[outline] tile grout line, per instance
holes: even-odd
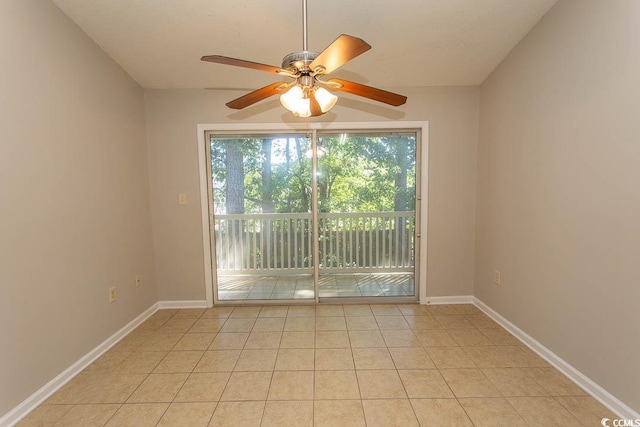
[[[158,419],[158,420],[155,425],[156,426],[160,423],[162,419],[169,409],[170,408],[173,401],[180,391],[188,379],[190,375],[189,373],[185,379],[185,380],[181,385],[179,389],[172,398],[165,409]],[[177,344],[186,334],[188,332],[184,332],[186,333],[183,333],[181,338],[171,347],[163,359],[158,362],[158,363],[153,369],[149,375],[150,376],[153,372],[162,362],[169,354],[172,350]],[[168,319],[166,323],[174,317],[175,317],[178,312],[176,312],[175,314]],[[138,387],[143,384],[146,379],[138,386]],[[197,318],[194,323],[194,325],[197,321]],[[132,394],[129,398],[131,398]],[[195,369],[195,364],[194,367]]]
[[[122,408],[124,406],[130,404],[147,403],[147,402],[127,403],[128,400],[140,389],[141,385],[151,377],[156,369],[166,360],[170,353],[176,353],[184,350],[176,350],[178,343],[187,336],[196,325],[199,320],[204,319],[203,315],[207,311],[203,311],[199,317],[195,318],[193,325],[187,331],[179,333],[180,337],[167,351],[163,350],[164,356],[150,368],[150,372],[140,373],[144,375],[144,379],[129,393],[124,402],[118,402],[116,411],[110,416],[106,422],[110,422]],[[317,366],[315,361],[317,353],[317,343],[315,339],[318,332],[317,327],[317,321],[319,317],[331,317],[344,318],[345,322],[345,331],[348,343],[348,348],[351,353],[351,360],[353,364],[353,369],[356,376],[356,382],[360,399],[361,409],[363,401],[360,386],[360,382],[357,375],[358,371],[352,345],[353,343],[350,331],[346,324],[347,317],[345,312],[340,316],[318,316],[318,311],[316,308],[314,320],[315,326],[314,330],[313,359],[313,371],[314,375],[313,380],[313,402],[316,401],[316,370]],[[455,321],[455,318],[443,319],[439,320],[436,316],[443,316],[456,315],[452,313],[429,313],[442,327],[438,330],[443,332],[452,338],[455,345],[450,347],[461,349],[466,356],[470,358],[470,349],[477,347],[485,347],[499,350],[515,347],[522,347],[514,345],[501,346],[490,340],[492,345],[482,345],[478,346],[470,345],[465,346],[461,345],[461,341],[455,339],[451,333],[452,331],[463,330],[467,330],[467,328],[459,328],[448,323],[446,326],[439,321]],[[171,406],[174,402],[176,397],[184,387],[189,378],[194,374],[195,368],[200,362],[215,340],[221,334],[222,329],[229,319],[231,319],[232,313],[239,307],[233,307],[232,310],[221,325],[206,349],[202,353],[189,372],[185,372],[187,377],[169,402],[148,402],[150,403],[167,403],[167,406],[161,415],[158,422],[164,417]],[[522,356],[515,348],[504,356],[510,360],[510,365],[508,369],[518,369],[531,370],[536,368],[535,360],[529,360],[523,352]],[[495,387],[499,397],[495,397],[496,400],[506,400],[509,406],[520,419],[527,423],[523,416],[517,410],[509,400],[510,397],[536,397],[527,395],[526,393],[521,396],[506,396],[504,391],[502,391],[496,387],[496,383],[486,376],[485,369],[491,368],[483,368],[478,364],[475,358],[470,361],[476,367],[468,369],[477,369],[490,384]],[[389,344],[382,333],[383,329],[380,329],[379,317],[372,313],[377,326],[376,330],[381,337],[384,344],[384,347],[391,358],[396,374],[400,379],[404,391],[411,406],[414,416],[417,419],[416,409],[407,392],[405,384],[400,376],[398,366],[396,362],[391,355]],[[263,409],[262,414],[261,422],[263,422],[266,411],[266,407],[269,401],[268,397],[273,381],[273,377],[275,372],[285,330],[286,320],[289,316],[289,308],[287,308],[287,313],[284,318],[285,322],[282,326],[282,330],[272,332],[279,332],[279,337],[278,346],[276,350],[276,359],[271,370],[271,375]],[[235,362],[228,377],[222,392],[228,387],[229,380],[235,371],[239,358],[243,351],[247,349],[249,338],[252,334],[260,332],[271,332],[269,331],[255,331],[256,323],[260,317],[259,312],[256,317],[243,317],[238,319],[253,319],[252,325],[240,350],[240,354]],[[533,378],[536,384],[542,388],[547,394],[545,398],[551,397],[558,405],[570,415],[572,419],[578,419],[576,415],[559,400],[562,395],[557,395],[550,391],[539,381],[535,378]],[[153,326],[154,331],[147,331],[151,334],[156,334],[172,320],[178,320],[193,319],[190,317],[183,317],[179,316],[180,311],[175,311],[157,326]],[[122,365],[129,356],[136,353],[139,348],[144,345],[144,340],[133,347],[132,351],[126,351],[130,354],[111,367],[107,368],[107,372],[112,373],[112,370]],[[468,330],[480,331],[484,337],[486,336],[478,325],[467,318],[468,313],[459,311],[458,314],[461,315],[473,325]],[[453,391],[450,384],[445,380],[445,382],[452,393],[457,403],[463,410],[467,417],[471,420],[469,413],[462,405],[459,398]],[[403,330],[408,330],[415,336],[417,329],[413,329],[407,320],[407,316],[412,314],[406,314],[400,310],[402,318],[408,325],[410,329],[400,328]],[[450,369],[466,369],[453,367],[448,368],[440,367],[434,362],[434,365],[440,376],[444,379],[443,370]],[[74,407],[83,405],[79,403],[69,404],[69,410],[59,418],[62,419]],[[209,420],[210,422],[218,408],[220,401],[215,402],[215,406]],[[427,347],[424,342],[418,339],[419,348],[425,351]],[[312,410],[312,416],[315,420],[315,404],[314,402]],[[290,318],[306,318],[312,316],[293,316]],[[171,328],[167,328],[167,333],[172,333]],[[395,398],[386,398],[382,400],[395,400]],[[497,330],[503,330],[503,328],[494,328]],[[393,328],[384,330],[394,331]],[[332,330],[323,332],[337,332]],[[366,346],[364,348],[378,348]],[[150,347],[150,351],[157,351]],[[524,366],[510,366],[520,364]],[[584,397],[591,397],[586,393]],[[572,394],[567,394],[567,396],[575,396]],[[381,319],[385,314],[380,314]],[[183,402],[186,403],[198,403],[196,402]],[[508,368],[494,368],[497,369],[506,369]],[[262,307],[261,312],[266,307]],[[582,397],[584,395],[574,395]],[[431,329],[425,329],[426,332]],[[303,349],[308,347],[299,347]],[[427,351],[427,357],[430,357]],[[480,395],[478,398],[484,398]],[[478,321],[481,319],[473,319]],[[189,351],[188,349],[183,351]]]
[[[389,352],[388,342],[387,344],[385,340],[386,349],[390,356],[395,369],[396,374],[398,377],[402,386],[412,411],[415,420],[419,425],[419,420],[412,402],[408,392],[407,391],[406,386],[404,382],[401,377],[395,361],[391,355],[390,350]],[[404,316],[404,314],[402,314],[402,318],[406,323],[406,320]],[[377,319],[376,317],[376,321],[377,323]],[[384,341],[384,337],[383,335],[383,339]]]
[[[157,426],[162,420],[164,416],[175,401],[175,400],[191,377],[195,369],[202,359],[206,353],[207,349],[205,349],[202,354],[189,373],[189,374],[174,396],[172,400],[167,407],[158,421]],[[198,321],[204,318],[202,317],[206,311],[205,309],[194,323],[194,325],[183,335],[182,339],[184,338]],[[215,339],[226,322],[227,318],[223,321],[214,336],[212,341],[207,348],[210,346]],[[213,416],[218,405],[217,401],[209,419],[208,424]],[[177,346],[180,340],[174,345],[173,349]],[[184,401],[179,403],[185,403]],[[227,380],[228,383],[228,377]],[[226,382],[225,385],[226,388]]]
[[[225,385],[222,389],[220,396],[212,413],[210,418],[209,423],[210,424],[215,414],[219,407],[222,398],[226,390],[234,370],[237,363],[237,359],[233,367],[232,367],[228,377],[225,383]],[[221,332],[224,326],[231,317],[232,313],[235,311],[236,307],[234,307],[225,319],[223,323],[220,327],[220,332],[216,336],[209,346],[209,349],[217,337]],[[243,348],[246,343],[246,339],[243,346]],[[216,350],[211,350],[214,351]]]
[[[156,365],[152,368],[151,368],[149,373],[146,373],[146,376],[127,397],[120,405],[118,409],[116,410],[105,424],[106,426],[116,415],[124,406],[127,402],[140,387],[149,377],[153,371],[158,365],[160,362],[159,360]],[[166,323],[168,323],[171,318],[178,312],[176,311],[163,322],[160,325],[153,333],[157,333]],[[168,410],[168,405],[167,408]],[[165,411],[166,413],[166,408]],[[164,411],[163,414],[164,416]]]
[[[267,406],[271,385],[273,381],[273,377],[275,368],[275,364],[277,363],[277,351],[276,353],[276,360],[274,361],[274,365],[271,371],[270,379],[269,384],[266,391],[267,395],[265,397],[264,405],[262,410],[262,414],[260,420],[260,427],[263,424]],[[254,327],[259,315],[263,308],[261,308],[252,326],[248,336],[238,358],[238,361],[236,361],[236,366],[243,352],[246,348],[247,342],[248,342]],[[235,365],[234,367],[234,373],[235,371]]]

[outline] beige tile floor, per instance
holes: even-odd
[[[598,426],[602,417],[616,417],[472,305],[406,305],[348,305],[221,307],[208,309],[160,310],[31,413],[18,425],[38,426],[276,426]]]

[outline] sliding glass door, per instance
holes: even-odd
[[[314,282],[313,237],[311,185],[311,140],[303,134],[277,134],[271,135],[209,136],[209,151],[211,160],[213,225],[211,232],[214,247],[217,282],[217,300],[230,300],[315,299]]]
[[[416,157],[416,133],[363,133],[318,134],[317,151],[318,160],[317,175],[318,198],[319,288],[319,297],[364,297],[415,296],[414,261]]]
[[[416,132],[362,132],[334,133],[314,131],[308,135],[301,133],[241,135],[207,134],[210,165],[210,194],[212,257],[215,273],[214,301],[304,301],[335,298],[416,297],[415,277],[416,215]]]

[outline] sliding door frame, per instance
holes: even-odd
[[[295,302],[297,304],[329,302],[333,303],[406,302],[418,300],[420,304],[426,304],[427,250],[428,178],[428,138],[429,122],[394,121],[388,122],[303,123],[229,124],[197,124],[202,234],[205,295],[208,308],[215,304],[287,304]],[[211,190],[209,142],[205,136],[210,133],[225,135],[224,134],[298,133],[310,135],[314,151],[317,138],[316,132],[335,132],[366,131],[389,132],[416,131],[416,205],[415,210],[416,232],[414,280],[416,297],[397,297],[319,298],[316,266],[314,267],[315,299],[303,300],[246,300],[218,301],[213,260],[215,247],[211,237],[210,228],[213,218],[212,200],[209,196]],[[317,206],[313,206],[314,219],[317,219]],[[311,179],[316,180],[315,173]],[[317,203],[316,196],[313,203]]]

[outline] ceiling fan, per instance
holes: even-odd
[[[292,78],[291,82],[276,82],[226,103],[229,108],[242,109],[277,94],[281,94],[280,99],[283,106],[299,117],[310,117],[319,116],[327,112],[336,104],[337,97],[328,90],[341,91],[395,106],[403,105],[408,100],[405,96],[353,82],[335,78],[324,80],[320,78],[336,70],[349,61],[369,50],[371,46],[360,38],[342,34],[320,53],[308,51],[307,44],[307,0],[302,0],[303,18],[303,50],[291,53],[285,56],[280,67],[217,55],[202,56],[203,61],[254,69]]]

